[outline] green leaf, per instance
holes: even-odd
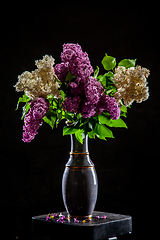
[[[66,112],[65,113],[65,117],[67,120],[74,121],[74,113]]]
[[[121,116],[127,118],[127,116],[125,112],[121,112],[120,115]]]
[[[69,126],[65,126],[63,129],[63,136],[66,135],[74,134],[80,129],[77,127],[73,125],[75,124],[73,124]]]
[[[83,144],[83,141],[85,137],[85,134],[83,130],[81,129],[79,129],[75,134],[76,137],[78,141],[82,144]]]
[[[53,109],[57,109],[58,107],[57,100],[55,98],[52,103],[52,107]]]
[[[98,68],[94,71],[94,75],[93,78],[97,78],[97,77],[99,73],[99,67],[97,66],[95,67]]]
[[[31,106],[30,105],[28,101],[23,108],[23,110],[21,119],[21,121],[28,112]]]
[[[78,119],[83,119],[82,115],[80,114],[82,113],[78,113],[76,114],[72,113],[74,116],[75,117]]]
[[[122,66],[126,68],[126,69],[131,67],[135,67],[136,61],[138,59],[125,59],[121,60],[118,64],[118,66]]]
[[[127,113],[127,107],[123,105],[121,107],[121,111]]]
[[[50,102],[48,103],[52,103],[54,97],[51,95],[47,95],[47,98],[46,99]]]
[[[98,115],[98,119],[100,123],[108,125],[110,121],[110,119],[103,115]]]
[[[72,73],[68,72],[66,76],[65,81],[68,82],[75,78],[76,78]]]
[[[105,87],[106,87],[106,79],[105,75],[99,75],[98,78],[97,78],[100,83]]]
[[[102,85],[105,89],[105,93],[108,95],[110,94],[112,97],[117,90],[115,86],[114,85],[113,76],[114,78],[114,73],[110,71],[108,72],[103,75],[99,75],[97,79],[98,79],[99,83],[100,81]]]
[[[127,114],[126,116],[127,112],[127,107],[123,105],[122,104],[121,109],[120,116],[127,117]]]
[[[105,137],[98,135],[97,136],[99,139],[107,141],[107,139]]]
[[[57,117],[56,112],[54,112],[52,108],[49,108],[49,109],[44,118],[43,119],[46,123],[50,125],[53,130],[56,120]]]
[[[55,110],[53,110],[53,106],[51,105],[50,104],[48,112],[46,113],[44,118],[43,119],[44,121],[50,125],[53,130],[57,117],[57,114]]]
[[[63,101],[65,100],[66,95],[62,89],[59,91],[61,92],[61,96]]]
[[[109,78],[108,79],[112,81],[114,76],[114,73],[110,71],[106,73],[105,72],[105,77]]]
[[[103,111],[103,115],[110,119],[110,115],[107,111]]]
[[[87,133],[89,137],[90,138],[95,139],[96,134],[95,133],[93,130],[92,131]]]
[[[116,58],[109,56],[106,54],[107,55],[103,58],[102,63],[103,66],[105,70],[112,70],[116,65]]]
[[[114,138],[113,135],[112,131],[108,129],[108,128],[101,124],[96,123],[94,128],[94,132],[102,138],[106,137],[110,138]]]
[[[127,126],[125,122],[120,118],[116,120],[113,120],[108,118],[103,115],[99,115],[98,118],[99,122],[103,124],[105,124],[110,127],[122,127],[127,128]]]
[[[50,126],[53,130],[56,120],[56,116],[51,116],[49,120],[49,117],[48,119],[46,115],[43,119],[44,121],[45,122],[50,125]]]
[[[17,106],[15,110],[17,110],[19,106],[19,103],[22,102],[29,102],[30,100],[30,99],[26,94],[25,92],[22,97],[20,97],[17,103]]]
[[[93,125],[92,127],[92,122],[93,121],[89,122],[89,118],[87,119],[82,117],[80,120],[80,125],[79,126],[81,130],[82,128],[85,133],[92,131]]]
[[[65,119],[65,112],[63,110],[59,110],[58,112],[57,110],[57,114],[56,127],[57,127],[60,121],[64,119]]]
[[[125,122],[120,118],[116,120],[112,120],[111,118],[111,127],[121,127],[128,128]]]

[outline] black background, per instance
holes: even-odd
[[[159,72],[159,19],[157,7],[150,3],[143,4],[137,3],[118,3],[106,1],[102,3],[83,4],[78,3],[70,4],[69,2],[49,5],[49,3],[38,3],[36,7],[24,3],[24,6],[7,5],[2,9],[1,22],[1,50],[0,54],[1,78],[0,96],[1,122],[0,129],[1,143],[1,180],[0,184],[1,198],[1,216],[3,220],[6,239],[29,239],[29,232],[31,225],[31,216],[64,210],[61,192],[61,179],[70,148],[70,136],[62,137],[62,129],[64,123],[60,124],[59,128],[52,130],[46,123],[41,127],[34,141],[29,144],[22,142],[22,131],[21,110],[15,111],[17,101],[21,94],[15,92],[13,86],[17,81],[17,76],[24,71],[31,71],[35,69],[34,60],[39,59],[46,54],[52,55],[55,59],[56,63],[60,63],[60,55],[63,43],[79,43],[88,54],[93,68],[100,67],[100,73],[104,73],[101,61],[105,53],[117,58],[117,62],[125,58],[138,59],[137,64],[150,69],[151,73],[148,80],[150,91],[150,98],[141,104],[134,103],[129,111],[126,121],[129,129],[113,129],[115,139],[110,139],[106,142],[102,140],[89,140],[89,147],[91,159],[95,164],[99,181],[99,192],[96,210],[124,214],[133,215],[133,230],[132,239],[143,239],[150,234],[157,235],[156,218],[158,209],[157,202],[158,193],[159,145],[159,89],[160,85]]]

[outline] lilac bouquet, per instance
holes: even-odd
[[[61,56],[62,62],[54,66],[54,57],[45,55],[42,60],[35,61],[37,69],[31,72],[26,71],[18,77],[18,81],[15,86],[16,91],[24,91],[24,95],[18,99],[17,110],[20,102],[24,102],[22,119],[24,119],[23,138],[23,142],[31,142],[34,138],[43,122],[48,123],[52,128],[57,127],[59,122],[65,119],[69,123],[63,129],[63,135],[74,134],[81,144],[86,134],[91,138],[97,137],[104,140],[107,138],[113,138],[113,134],[109,127],[127,127],[121,117],[126,117],[127,109],[134,101],[139,103],[148,99],[149,96],[147,84],[147,78],[150,72],[149,70],[140,66],[136,66],[136,60],[127,59],[121,60],[116,68],[116,59],[106,54],[102,61],[102,65],[106,71],[104,75],[99,75],[99,67],[94,71],[92,67],[87,53],[82,51],[80,44],[64,44]]]

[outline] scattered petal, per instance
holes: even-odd
[[[96,216],[95,218],[100,219],[100,216]]]
[[[102,219],[106,219],[108,217],[104,215],[104,216],[100,218]]]
[[[64,223],[64,220],[61,218],[60,218],[56,220],[57,222]]]
[[[59,215],[60,218],[63,216],[61,212]]]
[[[59,217],[56,221],[62,223],[64,223],[66,219],[65,215],[61,215],[63,214],[61,213],[60,212]]]
[[[64,219],[60,218],[56,220],[58,221],[56,222],[64,223],[66,221]]]
[[[80,222],[76,219],[78,218],[74,218],[74,223],[78,223]]]
[[[51,218],[49,213],[46,218],[46,221],[50,220]]]
[[[56,217],[59,216],[55,213],[54,212],[53,217]]]

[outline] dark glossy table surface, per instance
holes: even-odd
[[[32,232],[36,235],[36,234],[46,236],[48,236],[48,239],[56,239],[55,236],[59,235],[61,239],[68,237],[71,239],[80,239],[95,240],[106,239],[121,236],[132,232],[132,217],[130,216],[112,213],[101,212],[95,211],[91,219],[84,220],[78,219],[74,219],[68,218],[67,212],[57,213],[55,214],[59,215],[49,220],[46,220],[47,215],[43,215],[32,217]],[[64,216],[64,221],[59,221],[60,216]]]

